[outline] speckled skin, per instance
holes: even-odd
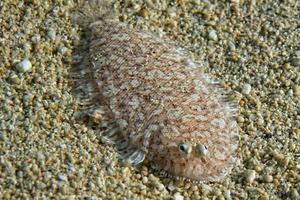
[[[236,152],[238,141],[236,123],[234,119],[235,106],[228,102],[223,91],[216,82],[210,80],[208,76],[201,71],[201,66],[196,62],[182,49],[178,47],[172,42],[163,40],[148,33],[131,30],[120,24],[98,21],[91,25],[91,33],[89,51],[82,65],[78,67],[82,85],[86,93],[80,98],[84,109],[91,111],[99,111],[103,115],[101,127],[106,127],[101,136],[106,141],[114,143],[121,152],[122,158],[130,163],[137,164],[141,162],[146,158],[157,169],[165,170],[169,175],[202,182],[211,181],[216,181],[225,176],[231,169],[236,159]],[[206,148],[205,151],[197,149],[197,143]],[[187,149],[183,150],[178,147],[183,143]]]

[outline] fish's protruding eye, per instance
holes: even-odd
[[[208,152],[208,151],[207,147],[203,144],[197,144],[196,147],[197,153],[202,156],[206,156]]]
[[[182,152],[186,154],[189,154],[192,150],[190,143],[186,142],[182,142],[180,143],[179,144],[179,150]]]

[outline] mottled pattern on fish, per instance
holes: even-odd
[[[83,111],[84,110],[92,115],[101,116],[99,127],[99,132],[103,141],[115,144],[120,153],[122,160],[136,165],[146,159],[157,169],[163,170],[171,176],[184,178],[201,182],[216,181],[225,176],[231,169],[236,159],[236,151],[238,143],[237,127],[234,117],[236,107],[228,101],[222,89],[217,82],[212,81],[202,70],[200,64],[194,61],[184,49],[178,47],[175,43],[164,40],[149,33],[128,29],[123,25],[102,21],[98,21],[90,25],[91,31],[89,50],[82,64],[76,68],[79,88],[85,92],[79,96]]]

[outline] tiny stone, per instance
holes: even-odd
[[[39,162],[44,161],[45,157],[43,153],[42,152],[38,152],[37,154],[37,158]]]
[[[26,92],[25,92],[23,96],[23,100],[24,104],[30,104],[32,101],[34,97],[35,96],[30,93]]]
[[[9,164],[6,168],[7,173],[10,175],[11,175],[15,173],[15,169],[10,165]]]
[[[264,175],[263,178],[264,182],[271,183],[273,181],[273,177],[271,175],[267,174],[268,175]]]
[[[83,199],[90,200],[96,200],[99,199],[95,196],[87,196]]]
[[[59,6],[55,6],[52,11],[54,12],[52,13],[56,13],[55,14],[59,12],[60,8]]]
[[[170,192],[174,191],[175,189],[174,185],[170,184],[166,186],[166,189]]]
[[[292,189],[290,193],[291,195],[291,199],[295,199],[296,200],[300,199],[300,196],[298,191],[296,190],[298,189]]]
[[[67,195],[66,200],[75,200],[75,195],[71,195],[73,196],[68,196]]]
[[[232,42],[230,40],[228,44],[230,51],[235,51],[236,49],[235,44]]]
[[[31,39],[32,42],[34,43],[38,43],[40,41],[41,37],[39,34],[35,34]]]
[[[51,40],[55,40],[56,36],[56,32],[55,31],[51,29],[51,30],[48,31],[47,35]]]
[[[175,192],[177,193],[174,193],[173,198],[173,200],[183,200],[184,198],[179,192]]]
[[[255,181],[256,176],[256,172],[253,170],[247,170],[244,175],[244,178],[245,182],[250,184],[253,183],[254,179]]]
[[[61,46],[58,48],[58,52],[63,55],[68,51],[68,48],[64,47],[66,46]]]
[[[300,89],[299,85],[294,85],[293,87],[293,91],[296,95],[300,96]]]
[[[67,177],[65,175],[61,174],[59,174],[58,177],[59,180],[62,181],[67,181]]]
[[[137,179],[140,179],[141,177],[140,173],[139,175],[138,173],[136,176]]]
[[[96,183],[98,187],[104,187],[105,183],[105,181],[103,177],[99,176],[97,177],[96,178]]]
[[[11,180],[11,184],[14,185],[16,185],[17,184],[17,180],[13,178]]]
[[[38,182],[36,185],[39,190],[43,190],[46,186],[46,184],[42,182]]]
[[[213,195],[216,196],[220,196],[222,193],[219,189],[215,188],[213,191]]]
[[[68,193],[69,189],[65,184],[60,187],[59,188],[60,192],[64,195],[66,195]]]
[[[251,90],[251,85],[249,84],[244,84],[244,85],[242,89],[242,93],[246,95],[250,94]]]
[[[143,177],[142,181],[145,185],[148,181],[148,178],[147,177]]]
[[[212,41],[217,41],[218,39],[218,35],[217,37],[216,29],[215,31],[214,29],[210,31],[208,35],[209,39],[214,40]]]
[[[17,178],[22,178],[23,176],[23,172],[22,171],[18,171],[16,174]]]
[[[46,172],[48,171],[44,172],[43,173],[43,177],[46,178],[50,178],[51,176],[50,172]]]
[[[6,140],[6,136],[4,132],[0,132],[0,139],[1,141],[5,141]]]
[[[279,153],[275,151],[273,152],[272,153],[272,154],[274,158],[276,161],[284,166],[287,166],[290,160],[291,159],[283,154]]]
[[[166,187],[162,184],[160,183],[156,186],[159,191],[163,191],[165,188]]]
[[[31,69],[32,65],[30,61],[28,60],[30,59],[25,58],[27,59],[22,60],[21,62],[16,65],[16,67],[17,71],[22,72],[22,73],[27,71]]]
[[[191,187],[192,191],[198,191],[198,186],[196,185],[194,185]]]
[[[15,84],[20,84],[21,80],[19,78],[16,74],[14,74],[9,77],[9,82]]]
[[[296,51],[295,52],[296,57],[300,57],[300,50],[298,50]]]
[[[212,189],[209,185],[203,184],[202,186],[202,190],[201,188],[203,195],[208,195],[212,190]]]
[[[23,46],[23,48],[25,51],[29,51],[31,47],[29,43],[25,43]]]
[[[292,57],[291,64],[298,67],[299,65],[300,67],[300,57],[294,57],[293,59]]]
[[[96,165],[92,165],[92,167],[91,168],[93,172],[97,172],[97,166]]]
[[[243,116],[238,116],[237,120],[239,123],[243,123],[245,120]]]
[[[231,200],[232,198],[231,199],[231,194],[230,190],[225,190],[223,194],[226,200]]]

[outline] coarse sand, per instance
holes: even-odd
[[[230,92],[239,105],[239,113],[237,117],[240,138],[239,161],[229,176],[217,183],[198,184],[161,177],[150,169],[146,163],[138,166],[125,166],[118,162],[118,154],[114,148],[99,141],[94,130],[76,118],[78,105],[71,91],[68,73],[73,63],[81,58],[74,53],[82,37],[83,28],[72,22],[72,10],[82,4],[75,0],[59,0],[47,1],[27,0],[23,1],[4,0],[0,2],[0,168],[0,199],[173,199],[289,199],[293,200],[300,199],[300,23],[300,2],[295,0],[284,1],[262,0],[233,0],[229,1],[171,0],[113,0],[111,9],[118,20],[138,29],[150,31],[162,37],[171,39],[192,52],[196,58],[201,60],[205,71],[220,82],[224,88]]]

